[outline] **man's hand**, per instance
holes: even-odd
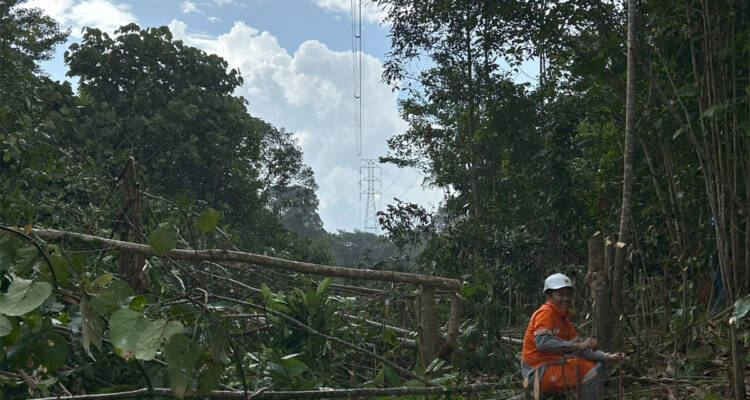
[[[590,349],[595,350],[598,348],[598,342],[595,338],[591,337],[589,337],[583,341],[573,344],[574,348],[578,351],[582,351],[588,348],[592,348]]]
[[[606,361],[623,361],[627,359],[626,355],[621,352],[617,352],[619,353],[605,353],[606,357]]]

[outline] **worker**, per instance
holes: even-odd
[[[543,291],[547,300],[531,317],[523,342],[521,367],[525,387],[530,381],[534,383],[534,392],[536,397],[540,394],[556,394],[571,391],[577,391],[583,400],[602,399],[602,382],[606,371],[603,362],[621,360],[625,358],[622,353],[609,353],[597,350],[598,344],[597,339],[590,337],[584,340],[580,340],[575,329],[568,318],[572,303],[574,282],[564,274],[556,273],[545,278]]]

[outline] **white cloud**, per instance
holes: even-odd
[[[250,113],[275,125],[293,132],[304,152],[305,162],[314,169],[319,186],[320,213],[327,230],[361,228],[361,221],[357,222],[360,204],[359,169],[354,131],[354,108],[352,66],[352,53],[333,51],[324,44],[313,40],[305,41],[291,55],[270,32],[260,31],[242,22],[236,22],[229,32],[217,37],[202,36],[191,33],[183,21],[173,20],[169,25],[175,38],[225,58],[231,67],[240,69],[245,81],[237,93],[247,98]],[[363,75],[363,158],[376,158],[386,153],[386,138],[404,131],[406,125],[398,114],[396,94],[387,86],[381,83],[382,63],[375,57],[366,54],[362,56]],[[409,170],[401,171],[386,164],[382,169],[383,183],[375,188],[383,191],[382,198],[388,203],[394,197],[423,204],[429,208],[436,206],[442,195],[436,191],[418,190],[422,179],[418,173]],[[379,201],[379,209],[385,208],[384,201]],[[362,198],[362,210],[367,199]]]
[[[236,2],[233,0],[214,0],[215,4],[216,4],[220,6],[231,4],[233,4]]]
[[[80,1],[70,0],[31,0],[24,6],[41,8],[47,14],[55,19],[65,28],[71,27],[71,34],[75,37],[80,37],[83,27],[97,28],[110,34],[123,25],[137,21],[136,17],[130,12],[130,6],[126,4],[117,4],[107,0],[84,0]]]
[[[351,0],[313,0],[315,5],[329,12],[339,15],[346,15],[347,18],[352,18],[352,4]],[[364,22],[369,23],[378,23],[382,22],[385,15],[383,9],[378,7],[374,2],[365,0],[362,3],[362,17]]]
[[[215,16],[211,16],[207,18],[210,21],[208,22],[216,23],[221,21],[221,19]]]
[[[182,3],[181,8],[183,13],[191,13],[193,12],[198,13],[201,11],[197,8],[196,4],[189,0],[186,0]]]

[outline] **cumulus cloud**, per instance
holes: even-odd
[[[189,0],[186,0],[182,3],[181,8],[183,13],[196,13],[200,12],[195,3]]]
[[[121,26],[137,21],[136,17],[130,12],[129,4],[115,3],[108,0],[31,0],[24,6],[40,8],[47,14],[58,21],[65,28],[71,28],[71,34],[75,37],[80,37],[83,27],[97,28],[108,33],[112,33]]]
[[[183,21],[173,20],[169,25],[175,37],[187,43],[223,57],[234,68],[239,68],[244,78],[244,83],[238,93],[248,100],[250,113],[275,125],[293,132],[304,152],[305,162],[314,169],[319,186],[320,213],[327,230],[361,228],[360,197],[364,209],[367,198],[361,198],[360,173],[355,136],[352,67],[352,52],[331,51],[324,43],[314,40],[304,41],[292,54],[283,48],[271,33],[256,29],[242,22],[235,22],[230,32],[214,37],[192,34]],[[386,153],[386,138],[404,131],[406,125],[398,114],[397,97],[388,86],[379,82],[383,64],[375,57],[366,54],[362,56],[363,78],[363,99],[362,158],[376,158]],[[399,169],[385,164],[382,168],[382,183],[376,183],[375,189],[382,192],[379,210],[395,196],[431,207],[435,207],[442,196],[437,191],[419,190],[423,178],[416,171]]]
[[[351,0],[313,0],[315,5],[327,11],[337,15],[343,15],[350,19],[352,15],[352,4]],[[362,1],[362,17],[364,22],[369,23],[381,23],[385,15],[383,9],[378,7],[374,2],[368,1]]]

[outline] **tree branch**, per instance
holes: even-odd
[[[449,279],[426,275],[398,272],[328,266],[324,265],[286,260],[278,258],[242,252],[216,249],[198,250],[190,250],[174,249],[164,256],[174,259],[205,261],[225,261],[256,265],[296,272],[335,277],[405,283],[455,290],[461,289],[461,282],[455,279]],[[31,232],[43,239],[54,240],[63,238],[76,239],[86,242],[102,243],[119,249],[150,256],[158,256],[151,246],[71,232],[49,229],[32,229]]]
[[[275,400],[298,399],[347,398],[411,395],[447,395],[453,393],[476,393],[494,391],[500,387],[500,383],[482,383],[478,384],[463,385],[451,388],[447,387],[410,387],[376,388],[343,389],[329,390],[289,391],[270,392],[260,390],[246,398],[244,392],[228,391],[214,391],[203,394],[190,393],[189,396],[197,398],[226,399],[240,399]],[[36,400],[103,400],[133,398],[152,396],[158,396],[178,398],[169,388],[156,388],[152,389],[144,388],[131,391],[102,394],[94,394],[70,396],[61,396],[40,398]]]

